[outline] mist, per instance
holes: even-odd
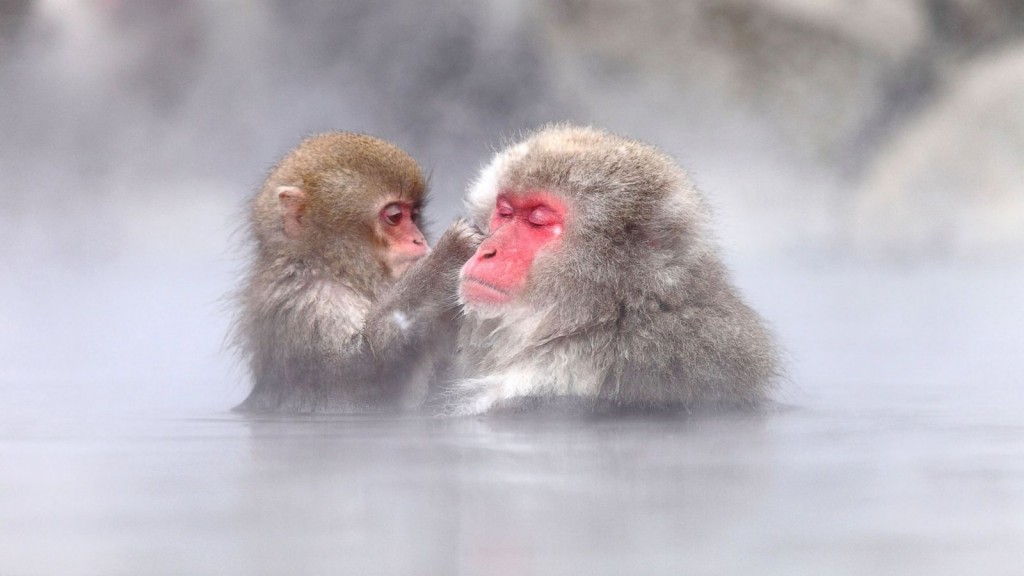
[[[612,532],[585,532],[608,513],[632,527],[634,516],[594,494],[626,494],[625,503],[657,516],[658,495],[709,520],[708,533],[645,526],[585,573],[622,573],[650,558],[653,572],[669,572],[681,552],[707,573],[885,573],[885,553],[869,544],[892,528],[917,543],[896,567],[952,574],[992,557],[985,574],[1011,573],[1021,558],[1012,548],[1024,535],[1021,423],[1024,396],[1024,3],[1019,0],[914,0],[892,1],[734,0],[373,2],[0,0],[0,329],[0,453],[21,472],[0,472],[0,516],[37,524],[14,540],[1,519],[0,573],[83,573],[246,572],[324,568],[296,557],[330,548],[334,533],[346,549],[388,553],[374,531],[411,546],[389,560],[334,564],[367,572],[408,572],[417,554],[427,554],[426,573],[457,573],[491,565],[473,553],[528,557],[535,572],[569,572]],[[427,235],[435,238],[462,210],[462,195],[478,169],[505,143],[547,122],[587,123],[655,144],[679,160],[714,206],[716,233],[741,292],[772,326],[786,351],[787,373],[778,398],[797,415],[759,424],[705,424],[694,430],[606,423],[597,429],[546,423],[532,440],[528,431],[471,423],[329,421],[320,429],[242,422],[227,412],[248,393],[247,374],[225,343],[232,312],[231,296],[246,260],[243,208],[275,161],[307,135],[330,130],[362,131],[397,143],[430,172]],[[176,498],[148,508],[91,488],[61,486],[56,478],[84,474],[106,479],[106,459],[82,457],[94,453],[162,454],[210,472],[171,486]],[[835,509],[856,527],[827,520],[821,537],[839,553],[818,559],[798,546],[814,539],[800,514],[786,516],[781,534],[760,549],[733,529],[759,534],[776,526],[766,517],[738,524],[744,505],[785,507],[806,494],[805,507],[834,507],[829,486],[807,482],[806,460],[823,476],[846,469],[837,486],[893,504],[895,512],[848,502]],[[173,561],[159,530],[140,535],[156,566],[128,553],[118,509],[184,526],[196,519],[213,540],[182,526],[170,539],[214,553],[224,537],[239,545],[217,563]],[[283,497],[295,505],[230,520],[228,534],[188,512],[168,512],[213,478],[221,485],[204,503]],[[450,514],[424,503],[419,485],[382,493],[346,464],[380,475],[433,474],[457,461],[458,481],[429,484]],[[327,509],[370,523],[367,529],[338,528],[304,497],[301,477],[337,479],[314,492]],[[557,547],[559,517],[544,508],[571,486],[594,498],[592,507],[575,501],[562,528],[584,531]],[[930,511],[947,479],[935,469],[963,479],[967,503],[937,520]],[[676,491],[668,471],[697,473],[689,488],[739,500],[722,510]],[[679,437],[655,443],[671,456],[640,462],[648,482],[621,468],[652,436]],[[738,448],[724,487],[694,471],[715,466],[718,444]],[[484,518],[505,492],[486,477],[523,487],[519,509],[506,501],[495,513],[513,526],[505,530]],[[209,433],[212,444],[178,450],[128,443],[128,439],[192,438]],[[73,541],[65,565],[44,552],[63,535],[98,527],[108,532]],[[152,477],[122,462],[125,493],[148,500]],[[406,468],[386,466],[368,454],[378,433],[397,440],[383,451],[415,462]],[[360,507],[395,498],[399,530]],[[260,549],[290,526],[312,538]],[[788,487],[773,493],[755,480],[768,469]],[[951,546],[952,562],[929,561],[938,541]],[[836,433],[852,461],[830,462]],[[533,534],[525,510],[550,523]],[[518,537],[497,553],[484,540]],[[782,559],[757,568],[752,560],[774,552]],[[989,522],[992,530],[962,531],[962,523]],[[582,470],[607,475],[609,484],[592,484]],[[874,474],[884,468],[904,474],[889,482]],[[751,565],[722,558],[749,552]],[[554,459],[568,456],[570,463],[564,477]],[[856,435],[890,426],[891,436]],[[426,438],[417,452],[401,442]],[[447,441],[469,452],[446,452]]]

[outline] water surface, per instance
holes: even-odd
[[[789,575],[1021,574],[1024,558],[1024,388],[1020,380],[1024,293],[1022,277],[998,267],[982,272],[961,266],[908,272],[829,269],[815,272],[741,273],[737,279],[776,328],[789,353],[790,377],[779,394],[783,406],[762,414],[676,417],[463,419],[337,416],[249,418],[228,411],[245,393],[244,380],[219,383],[238,399],[219,398],[213,385],[155,371],[151,380],[111,383],[69,378],[58,381],[5,379],[0,417],[0,574],[158,575],[253,574],[770,574]],[[144,340],[124,343],[134,349],[148,346]],[[180,352],[167,362],[189,360]]]

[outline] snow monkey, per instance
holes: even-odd
[[[445,394],[450,413],[467,414],[520,409],[549,402],[597,408],[750,407],[766,401],[780,368],[771,334],[733,287],[709,232],[709,209],[683,169],[652,146],[595,129],[558,125],[545,128],[496,155],[469,190],[467,202],[472,221],[487,235],[461,271],[458,292],[463,308],[456,355]]]
[[[419,227],[419,215],[426,197],[426,186],[419,165],[407,154],[390,143],[369,136],[350,133],[328,133],[307,138],[276,165],[251,203],[250,233],[255,246],[249,272],[240,291],[233,337],[248,365],[254,386],[239,411],[374,411],[395,409],[409,401],[410,387],[418,374],[428,374],[435,355],[430,348],[453,339],[457,269],[473,253],[474,235],[461,223],[439,240],[440,255],[410,271],[430,251]],[[408,281],[424,304],[394,317],[413,328],[401,329],[380,320],[396,307],[390,303],[372,329],[364,324],[397,279],[411,276]]]

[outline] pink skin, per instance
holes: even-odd
[[[429,252],[429,248],[423,235],[416,224],[419,214],[419,208],[406,202],[394,202],[387,205],[380,211],[379,216],[382,230],[388,243],[387,262],[392,275],[397,278],[402,275],[406,269]]]
[[[551,193],[544,191],[534,191],[521,195],[499,194],[490,223],[490,234],[481,244],[474,255],[464,266],[461,272],[460,295],[463,301],[469,304],[497,306],[511,302],[524,284],[535,257],[541,250],[554,248],[560,241],[567,212],[564,202]]]

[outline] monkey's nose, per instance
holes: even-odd
[[[421,237],[419,238],[413,238],[412,242],[416,245],[425,245],[425,239]]]
[[[489,259],[495,256],[497,251],[496,248],[489,248],[481,251],[481,259]]]

